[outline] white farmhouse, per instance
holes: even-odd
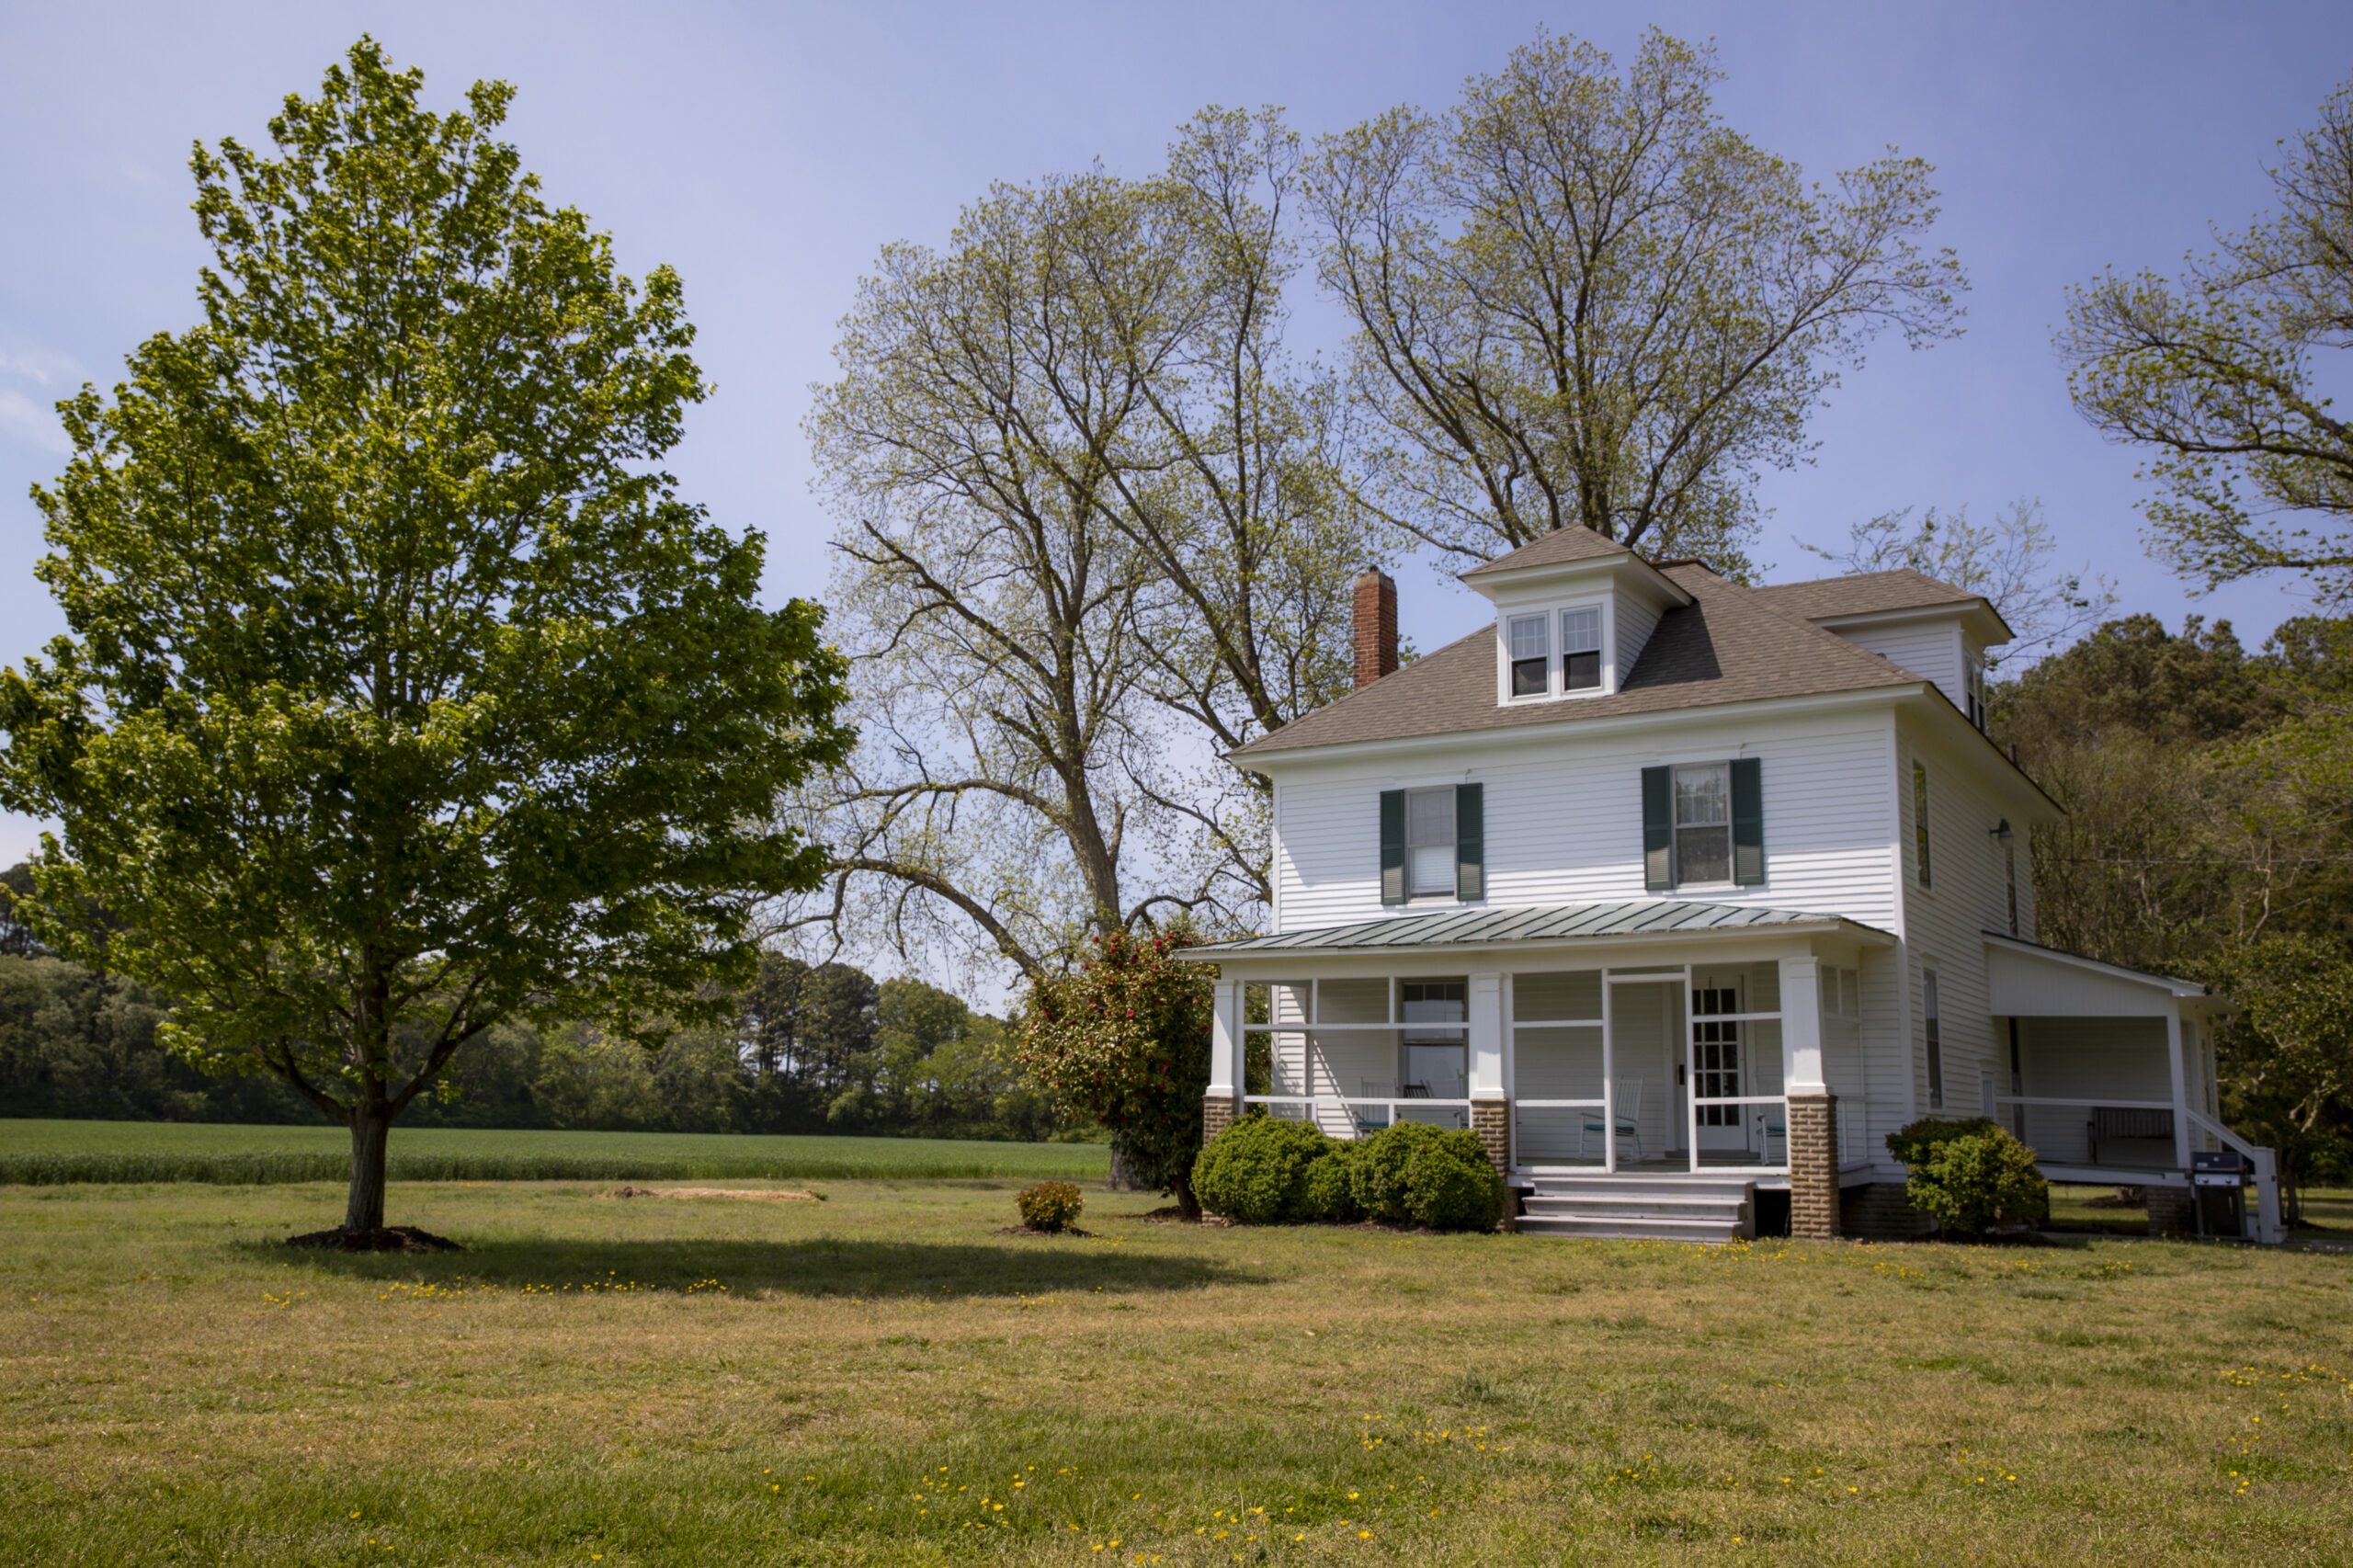
[[[1356,690],[1233,755],[1273,783],[1275,903],[1271,933],[1190,950],[1219,968],[1209,1131],[1251,1106],[1349,1137],[1403,1117],[1473,1127],[1526,1203],[1519,1227],[1593,1234],[1731,1236],[1786,1199],[1796,1235],[1893,1235],[1918,1229],[1885,1135],[1923,1115],[1995,1116],[2033,1145],[2052,1179],[2145,1186],[2156,1229],[2188,1224],[2194,1153],[2235,1149],[2258,1178],[2257,1237],[2279,1237],[2272,1161],[2220,1123],[2211,1030],[2225,1005],[2200,986],[2040,947],[2028,845],[2061,811],[1984,733],[1983,653],[2010,634],[1985,599],[1904,570],[1750,589],[1694,561],[1653,563],[1589,530],[1572,526],[1464,574],[1495,608],[1493,624],[1399,668],[1393,585],[1369,572],[1355,589]]]

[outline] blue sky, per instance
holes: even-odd
[[[427,73],[429,97],[445,108],[476,77],[506,76],[520,90],[507,130],[551,193],[608,230],[631,271],[666,260],[681,270],[716,398],[697,412],[673,464],[688,493],[729,523],[768,532],[771,594],[822,593],[829,523],[811,501],[800,420],[858,274],[886,240],[936,240],[986,184],[1102,162],[1120,172],[1154,167],[1172,127],[1205,103],[1283,105],[1302,131],[1334,131],[1403,100],[1437,106],[1544,28],[1630,55],[1644,23],[1718,43],[1725,119],[1763,145],[1823,176],[1894,145],[1936,164],[1945,203],[1938,237],[1959,250],[1974,280],[1965,337],[1926,353],[1884,347],[1817,421],[1818,461],[1765,483],[1772,517],[1759,555],[1783,577],[1816,574],[1792,540],[1838,539],[1852,520],[1906,504],[1993,507],[2039,495],[2070,554],[2116,576],[2125,608],[2229,616],[2253,642],[2302,602],[2279,582],[2196,598],[2143,552],[2131,454],[2103,445],[2071,411],[2049,342],[2068,286],[2109,265],[2167,267],[2266,203],[2265,161],[2353,68],[2353,6],[1760,5],[1030,4],[622,7],[594,5],[34,6],[0,7],[0,659],[14,662],[63,627],[30,570],[42,547],[27,487],[60,468],[63,442],[48,405],[86,378],[108,385],[140,336],[190,322],[201,249],[189,211],[188,144],[230,134],[255,141],[283,94],[313,89],[324,68],[363,30]],[[1400,579],[1404,630],[1426,648],[1463,631],[1477,601],[1423,568]],[[1297,342],[1336,351],[1342,335],[1329,311],[1302,297]],[[0,864],[30,846],[31,824],[0,821]]]

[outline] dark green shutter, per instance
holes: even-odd
[[[1674,883],[1672,858],[1672,796],[1670,769],[1665,766],[1642,769],[1642,795],[1643,824],[1643,845],[1646,891],[1656,892],[1672,891]]]
[[[1405,793],[1401,790],[1382,790],[1380,797],[1381,898],[1384,904],[1404,904],[1406,901]]]
[[[1457,898],[1465,902],[1483,900],[1483,785],[1474,782],[1456,785]]]
[[[1760,886],[1766,881],[1760,758],[1741,756],[1730,762],[1732,809],[1733,882],[1741,886]]]

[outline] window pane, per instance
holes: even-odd
[[[1442,845],[1416,847],[1412,850],[1413,894],[1442,893],[1450,895],[1455,892],[1457,869],[1455,851],[1451,842]]]
[[[1509,656],[1515,660],[1532,658],[1540,660],[1546,656],[1545,619],[1541,616],[1513,617],[1508,622]]]
[[[1564,689],[1569,691],[1596,689],[1601,685],[1601,657],[1598,652],[1574,652],[1565,654],[1563,660]]]
[[[1677,883],[1725,882],[1731,881],[1730,832],[1728,826],[1680,827],[1677,834]]]
[[[1412,790],[1408,796],[1408,843],[1415,846],[1444,845],[1450,847],[1455,838],[1455,791],[1449,787]]]
[[[1562,615],[1563,648],[1565,653],[1591,652],[1599,650],[1601,632],[1601,612],[1597,607],[1563,611]]]
[[[1729,795],[1728,768],[1721,764],[1676,768],[1674,777],[1675,797],[1675,818],[1677,825],[1729,824]]]
[[[1515,661],[1511,666],[1511,695],[1517,698],[1546,694],[1546,660],[1539,658]]]

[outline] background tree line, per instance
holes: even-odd
[[[876,979],[847,962],[811,963],[771,952],[749,986],[722,1000],[721,1021],[679,1027],[655,1050],[585,1021],[547,1026],[515,1020],[488,1031],[474,1049],[452,1060],[442,1093],[420,1098],[406,1119],[420,1125],[688,1131],[844,1132],[1037,1140],[1055,1135],[1062,1122],[1016,1064],[1006,1023],[916,978]],[[44,951],[11,911],[28,877],[21,865],[0,876],[0,1116],[277,1122],[314,1121],[317,1112],[274,1075],[208,1074],[154,1044],[169,1002],[148,987]]]

